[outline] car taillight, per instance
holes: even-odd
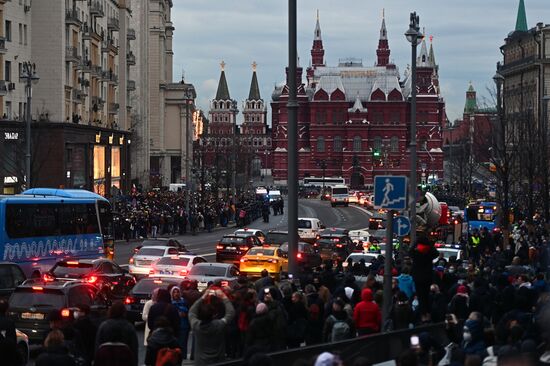
[[[61,316],[64,317],[69,317],[70,315],[70,310],[68,309],[62,309],[61,312]]]
[[[32,290],[35,291],[43,291],[43,287],[37,286],[32,286]]]
[[[150,270],[149,273],[149,275],[154,275],[155,273],[155,271],[154,270]]]
[[[50,282],[55,280],[55,279],[51,274],[47,273],[46,272],[43,276],[43,281],[46,282]]]
[[[153,282],[156,284],[162,284],[162,280],[154,280]]]
[[[133,264],[134,262],[134,258],[133,257],[129,259],[129,264]]]
[[[97,282],[98,278],[97,276],[92,276],[94,275],[90,276],[87,278],[87,282],[89,283],[93,283],[92,284]]]
[[[188,270],[186,269],[184,269],[180,271],[180,275],[182,276],[186,276],[188,274]]]
[[[247,261],[249,259],[245,258],[241,258],[240,261],[241,262],[243,263]]]
[[[72,265],[77,265],[80,263],[77,261],[67,261],[66,264],[69,265],[74,266]]]
[[[338,248],[342,248],[344,246],[341,244],[336,244],[337,249]]]
[[[243,251],[244,250],[245,251],[249,249],[248,246],[241,246],[240,245],[239,250]]]
[[[124,301],[125,304],[127,305],[131,304],[135,302],[135,298],[130,296],[127,296]]]
[[[298,259],[302,259],[302,254],[301,253],[297,253],[297,257]]]
[[[320,245],[318,243],[314,243],[313,245],[314,247],[318,247]]]
[[[217,245],[216,248],[217,250],[221,250],[225,248],[224,247],[223,245]]]

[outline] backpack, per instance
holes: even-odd
[[[331,339],[330,337],[331,342],[334,342],[348,339],[350,338],[351,330],[349,325],[346,321],[337,319],[333,316],[331,315],[332,319],[333,317],[334,322],[331,333]]]
[[[155,366],[175,366],[181,364],[181,350],[178,348],[174,348],[176,349],[165,347],[167,348],[162,348],[158,351]]]

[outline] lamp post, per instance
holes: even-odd
[[[193,139],[190,139],[190,110],[193,103],[194,93],[194,89],[190,88],[184,89],[184,94],[186,109],[186,122],[185,131],[186,129],[185,138],[185,175],[186,179],[185,183],[186,195],[185,204],[186,214],[189,215],[190,207],[190,196],[191,192],[190,181],[191,183],[190,174],[190,165],[189,161],[190,153],[190,143]]]
[[[423,36],[419,29],[419,16],[413,11],[410,15],[410,23],[409,28],[405,34],[406,38],[411,44],[411,99],[410,144],[410,162],[411,168],[409,180],[409,200],[410,210],[409,208],[411,225],[410,232],[410,241],[413,245],[416,241],[416,195],[417,173],[417,153],[416,149],[417,145],[416,132],[416,77],[416,63],[418,42]]]
[[[36,64],[29,62],[23,62],[20,76],[20,81],[25,82],[25,88],[27,100],[26,117],[26,153],[25,157],[26,169],[26,180],[25,184],[27,189],[31,189],[31,121],[32,85],[37,83],[39,79],[36,73]]]
[[[237,103],[234,99],[232,102],[231,112],[233,113],[233,120],[234,126],[233,124],[232,145],[232,152],[231,150],[232,157],[232,161],[231,167],[232,171],[231,182],[231,189],[233,197],[234,202],[236,203],[236,137],[238,129],[237,124],[236,117],[238,112]]]

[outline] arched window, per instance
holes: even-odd
[[[227,109],[231,109],[231,103],[229,100],[227,103]]]
[[[391,136],[390,144],[391,148],[391,152],[398,152],[399,148],[399,140],[397,136],[393,136],[392,138]]]
[[[335,152],[341,152],[342,150],[342,140],[341,136],[335,136],[333,142],[333,148]]]
[[[362,141],[361,136],[355,136],[353,139],[353,151],[358,152],[360,152],[362,149]]]
[[[317,138],[317,152],[325,152],[325,141],[324,137],[321,136]]]
[[[373,140],[373,148],[376,149],[380,150],[382,146],[382,138],[379,136],[375,136]]]
[[[216,101],[214,101],[213,104],[213,108],[216,109],[217,109],[217,107],[218,105]]]

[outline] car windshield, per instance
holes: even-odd
[[[11,308],[24,308],[28,310],[31,307],[40,308],[44,307],[49,308],[62,309],[65,305],[65,298],[61,292],[57,290],[46,290],[48,289],[41,290],[25,289],[23,290],[14,292],[10,298],[9,302]]]
[[[63,262],[55,265],[53,269],[52,268],[52,273],[57,277],[78,277],[87,274],[92,271],[93,267],[92,263],[84,263],[70,264]]]
[[[458,257],[459,252],[458,250],[444,249],[438,249],[439,253],[442,253],[444,258],[447,259],[448,259],[452,256],[454,256]]]
[[[241,244],[245,243],[245,238],[243,237],[223,237],[220,242],[222,244]]]
[[[190,275],[195,275],[211,277],[224,277],[226,274],[226,267],[218,266],[212,266],[208,265],[210,266],[196,266],[192,267],[190,271]]]
[[[139,255],[146,256],[156,256],[160,257],[164,255],[165,250],[164,249],[148,248],[141,248],[137,254]]]
[[[266,243],[275,244],[282,244],[288,241],[288,234],[286,233],[268,233],[265,241]]]
[[[258,255],[273,256],[275,251],[273,249],[255,248],[251,248],[247,253],[247,255]]]
[[[309,229],[313,228],[312,227],[311,221],[309,220],[298,220],[298,228]]]
[[[352,259],[354,263],[357,262],[358,262],[362,259],[367,263],[372,263],[370,262],[378,256],[372,255],[358,254],[354,254],[349,257],[350,258]]]
[[[143,279],[134,286],[132,290],[133,293],[144,293],[151,294],[154,289],[159,288],[165,288],[171,284],[179,284],[179,280],[172,281],[168,281],[160,279]]]
[[[189,258],[182,258],[162,257],[157,263],[157,265],[162,265],[181,266],[187,266],[190,260]]]

